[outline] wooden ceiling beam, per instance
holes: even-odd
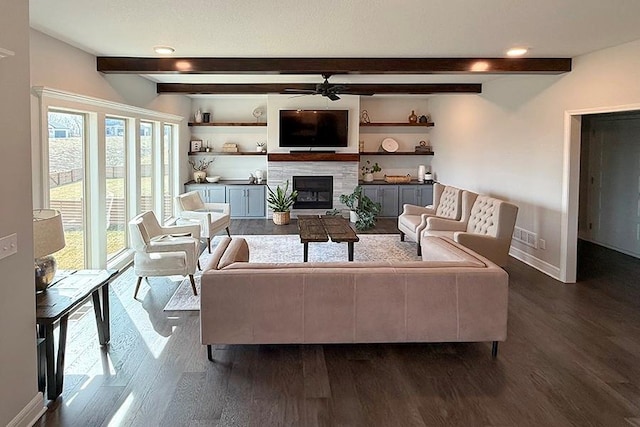
[[[571,71],[571,58],[223,58],[203,57],[163,58],[151,57],[114,57],[98,56],[97,61],[97,71],[109,74],[316,74],[461,74],[559,74]]]
[[[303,84],[299,83],[283,84],[194,84],[169,83],[157,83],[157,93],[202,94],[245,94],[290,93],[290,90],[307,90],[312,91],[316,89],[316,84]],[[482,84],[471,84],[461,83],[459,84],[336,84],[346,87],[345,95],[349,92],[363,94],[424,94],[447,93],[482,93]]]

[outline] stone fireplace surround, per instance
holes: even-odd
[[[338,201],[341,194],[350,194],[358,184],[359,168],[359,162],[355,161],[287,161],[283,162],[273,161],[268,161],[268,186],[274,190],[278,185],[283,186],[288,179],[290,190],[293,184],[293,176],[314,176],[312,175],[325,176],[329,175],[333,176],[333,203],[334,209],[343,210],[348,209]],[[298,215],[326,214],[327,209],[292,209],[291,216],[295,218]],[[272,213],[269,209],[267,216],[272,218]]]

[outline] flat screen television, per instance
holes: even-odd
[[[348,147],[348,110],[280,110],[280,130],[279,147],[301,147],[305,148],[320,147]]]

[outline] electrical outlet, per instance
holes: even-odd
[[[0,239],[0,260],[14,254],[17,253],[17,235],[16,233],[6,236]]]
[[[546,241],[543,239],[539,239],[539,246],[541,250],[545,250],[546,248]]]

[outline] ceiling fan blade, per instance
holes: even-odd
[[[286,93],[305,94],[316,94],[317,92],[313,90],[305,89],[284,89],[285,94]]]
[[[330,100],[335,101],[340,99],[340,97],[335,94],[330,92],[331,93],[327,93],[325,96],[329,98]]]

